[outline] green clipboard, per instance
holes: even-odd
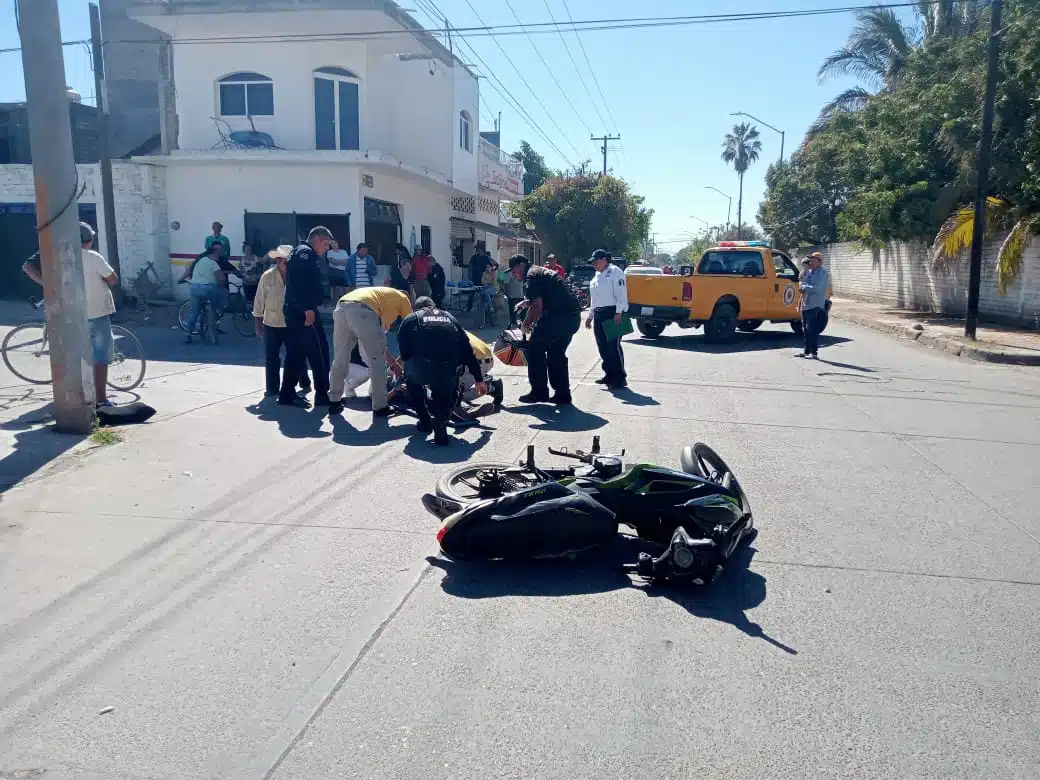
[[[608,340],[612,340],[619,339],[625,335],[632,333],[634,329],[631,317],[625,313],[620,324],[616,323],[613,318],[607,320],[603,322],[603,326],[604,332]]]

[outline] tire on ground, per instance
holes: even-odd
[[[648,339],[655,339],[661,336],[667,324],[640,319],[637,319],[636,325],[641,334]]]
[[[711,319],[705,325],[705,338],[712,343],[724,343],[729,341],[734,337],[737,325],[737,310],[735,306],[729,303],[720,303],[715,306]]]

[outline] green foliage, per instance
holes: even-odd
[[[524,174],[523,178],[524,194],[528,194],[536,189],[555,174],[547,165],[543,156],[534,150],[528,142],[521,141],[519,150],[512,155],[524,163]]]
[[[566,263],[587,259],[596,248],[603,248],[615,254],[632,257],[640,254],[640,245],[648,238],[652,211],[644,207],[644,198],[633,194],[624,180],[611,176],[577,175],[550,179],[515,205],[514,214],[526,223],[534,225],[536,230],[545,237],[549,249]]]
[[[767,192],[758,216],[780,246],[852,239],[874,247],[895,240],[933,241],[948,218],[973,197],[986,69],[989,4],[967,0],[922,4],[922,25],[910,51],[896,62],[885,61],[873,83],[882,90],[823,118],[791,160],[767,172]],[[1003,230],[1023,222],[1035,230],[1040,210],[1040,23],[1030,16],[1032,0],[1008,0],[1001,49],[992,163],[988,193],[1006,203]],[[1004,280],[1014,274],[1024,227],[1019,229],[1001,273]],[[827,204],[809,216],[802,216],[816,204]]]

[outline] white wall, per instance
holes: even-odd
[[[166,295],[172,295],[170,274],[165,189],[165,172],[163,168],[116,161],[113,165],[113,182],[121,280],[122,287],[129,292],[133,292],[133,283],[138,273],[149,261],[153,261]],[[32,165],[0,165],[0,201],[11,203],[35,203]],[[103,254],[107,254],[107,236],[101,193],[100,165],[77,165],[80,182],[86,186],[79,202],[96,204],[99,232],[96,246]]]
[[[902,308],[963,316],[966,310],[968,278],[968,262],[965,256],[945,275],[933,270],[929,248],[921,244],[895,243],[875,253],[852,242],[818,247],[824,254],[831,273],[833,293],[837,296],[885,304]],[[1040,328],[1040,238],[1034,238],[1025,255],[1019,281],[1002,297],[997,290],[995,267],[1000,241],[989,242],[984,246],[980,298],[980,315],[999,322],[1008,322],[1032,328]]]
[[[209,39],[219,36],[219,43],[175,43],[175,75],[179,128],[178,149],[199,151],[211,149],[220,139],[211,117],[219,116],[218,80],[233,72],[254,71],[273,79],[274,117],[253,117],[256,129],[271,134],[276,145],[287,150],[315,150],[313,70],[325,66],[341,67],[356,73],[360,80],[360,148],[386,152],[406,163],[451,178],[457,123],[451,111],[452,97],[461,67],[450,68],[441,62],[428,60],[400,61],[394,54],[427,52],[416,38],[404,34],[377,40],[307,41],[305,36],[314,32],[381,30],[395,28],[394,20],[382,13],[362,11],[300,10],[288,12],[186,14],[150,17],[145,21],[178,39]],[[479,116],[476,80],[466,73],[467,91],[466,106],[475,119]],[[251,42],[243,38],[266,35],[302,36],[300,40]],[[475,193],[476,171],[475,154],[471,174],[468,165],[461,166],[464,177]],[[225,118],[234,130],[250,129],[248,118]],[[474,123],[474,153],[478,134]]]
[[[431,229],[431,251],[446,268],[450,265],[449,224],[449,214],[450,202],[448,193],[420,185],[407,179],[391,176],[376,169],[367,171],[373,178],[374,188],[361,187],[361,196],[400,204],[401,210],[403,243],[411,250],[410,237],[413,227],[417,241],[421,234],[421,225],[428,225]]]
[[[479,190],[477,185],[479,168],[479,132],[480,128],[479,103],[479,85],[477,79],[461,67],[455,67],[454,72],[454,108],[452,118],[453,124],[452,137],[453,161],[453,179],[455,188],[460,191],[473,194]],[[466,152],[460,145],[459,115],[463,110],[467,111],[472,120],[471,133],[471,152]]]

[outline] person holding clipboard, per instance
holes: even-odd
[[[628,305],[626,281],[624,271],[612,263],[611,254],[598,248],[589,260],[597,272],[590,283],[590,307],[585,327],[593,329],[605,376],[595,381],[612,389],[619,389],[628,386],[621,340],[623,335],[632,332],[631,320],[627,317]]]

